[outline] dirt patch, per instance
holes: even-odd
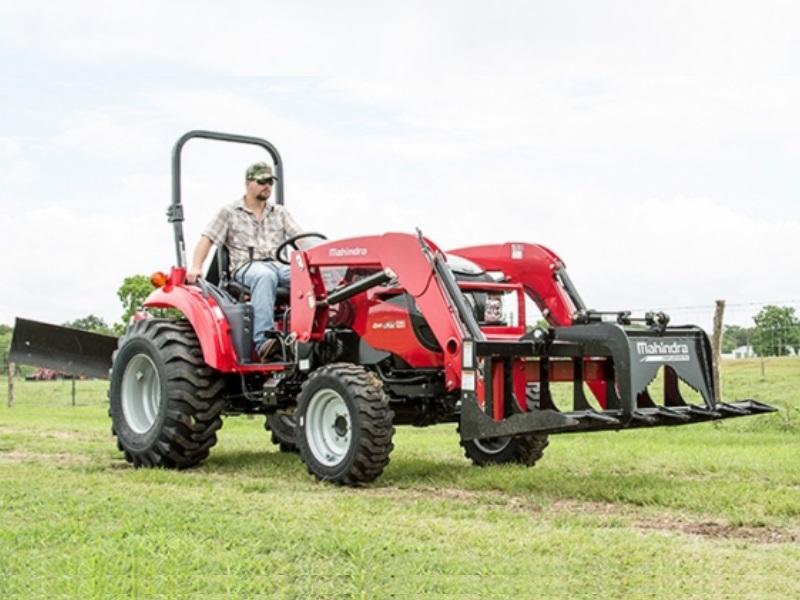
[[[568,513],[610,517],[615,516],[629,516],[631,512],[631,507],[627,505],[617,504],[606,502],[586,501],[561,499],[563,500],[557,500],[547,507],[548,512],[560,514]]]
[[[558,500],[546,509],[556,513],[589,514],[602,517],[621,517],[633,527],[639,529],[676,533],[721,539],[736,539],[761,543],[791,543],[800,542],[800,531],[786,528],[737,525],[711,520],[697,521],[667,513],[657,516],[641,516],[642,510],[637,507],[621,504],[567,500]]]
[[[742,525],[735,525],[712,521],[694,522],[681,519],[660,518],[656,519],[644,519],[635,521],[634,526],[644,529],[675,532],[712,538],[731,539],[737,539],[762,543],[775,544],[800,542],[800,531],[785,528],[769,527],[758,527]]]
[[[418,487],[408,488],[394,488],[384,487],[370,488],[366,487],[352,490],[355,495],[365,495],[402,500],[445,500],[465,502],[472,502],[477,504],[493,506],[507,505],[517,498],[493,491],[476,491],[451,488]]]
[[[80,431],[45,430],[40,432],[43,437],[54,439],[67,440],[87,440],[98,439],[101,437],[90,432]]]
[[[133,470],[134,468],[133,466],[124,460],[116,460],[111,462],[106,465],[106,468],[110,470]]]
[[[717,539],[730,539],[769,544],[800,543],[800,530],[775,527],[761,527],[731,524],[712,520],[695,520],[666,513],[658,516],[643,515],[643,509],[634,505],[566,499],[538,503],[528,498],[490,490],[478,491],[449,488],[415,488],[402,489],[394,488],[370,488],[355,490],[354,493],[402,500],[435,499],[473,503],[488,508],[504,507],[518,512],[533,513],[541,516],[586,515],[600,518],[599,527],[618,525],[603,522],[612,519],[621,519],[623,525],[637,529],[698,536]]]
[[[31,462],[47,464],[66,465],[84,465],[90,463],[91,459],[86,456],[63,453],[40,453],[10,450],[12,451],[6,451],[0,450],[0,463],[13,464]]]
[[[59,430],[41,429],[21,428],[5,426],[0,426],[0,435],[5,434],[19,434],[30,435],[45,438],[62,440],[81,441],[91,441],[107,439],[107,436],[98,432],[73,430]]]

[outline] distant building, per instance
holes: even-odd
[[[741,346],[734,349],[731,354],[731,358],[738,359],[752,358],[757,356],[752,346],[748,345],[744,345],[746,346]]]

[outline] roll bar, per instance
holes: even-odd
[[[177,267],[181,268],[186,265],[185,244],[182,223],[184,219],[181,198],[181,152],[186,142],[194,138],[199,138],[260,146],[266,150],[272,158],[277,179],[276,192],[277,204],[284,204],[283,185],[283,169],[281,157],[277,149],[269,142],[261,138],[201,130],[194,130],[186,133],[179,138],[173,147],[172,156],[172,201],[167,211],[168,221],[173,224],[177,259]]]

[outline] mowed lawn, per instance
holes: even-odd
[[[345,489],[313,481],[296,455],[279,453],[263,428],[263,419],[227,418],[210,459],[198,468],[182,472],[132,469],[116,450],[106,415],[105,381],[77,382],[77,407],[71,407],[70,382],[16,382],[17,405],[7,409],[3,379],[0,412],[0,598],[228,597],[327,598],[395,598],[432,597],[497,598],[650,597],[661,598],[798,598],[800,588],[800,359],[769,359],[762,370],[760,360],[724,363],[723,380],[726,399],[754,398],[781,406],[781,413],[678,428],[555,436],[538,466],[475,468],[462,456],[454,426],[398,430],[391,462],[383,476],[365,489]]]

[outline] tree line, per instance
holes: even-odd
[[[112,325],[107,324],[104,319],[93,314],[77,319],[63,323],[64,326],[102,334],[119,336],[123,334],[135,312],[141,308],[143,302],[154,289],[149,277],[142,275],[133,275],[125,278],[121,286],[117,291],[117,295],[122,305],[123,311],[120,320]]]
[[[722,352],[729,353],[742,346],[750,346],[756,355],[762,357],[800,354],[800,319],[796,314],[795,307],[767,305],[753,319],[755,324],[750,327],[727,325],[723,327]],[[123,311],[119,321],[110,325],[103,319],[93,314],[63,323],[64,326],[109,335],[122,335],[135,312],[140,309],[143,302],[153,289],[150,279],[147,275],[133,275],[125,278],[117,292]],[[0,351],[5,361],[13,330],[9,325],[0,325]],[[170,315],[170,311],[156,309],[149,311],[157,316]]]
[[[800,319],[796,314],[795,308],[783,306],[767,305],[754,317],[754,327],[745,327],[734,325],[724,326],[722,353],[729,353],[738,347],[751,346],[756,356],[784,356],[792,354],[800,354]]]

